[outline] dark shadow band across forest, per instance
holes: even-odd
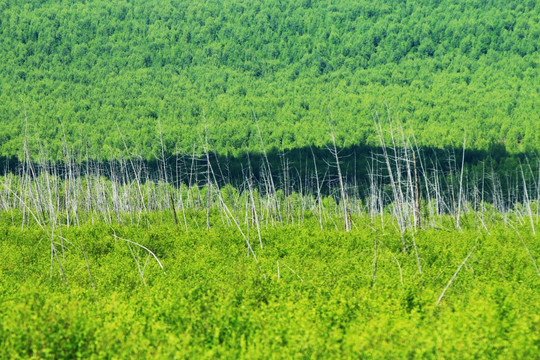
[[[44,169],[60,177],[73,176],[98,175],[109,179],[125,172],[127,180],[138,178],[141,182],[167,180],[171,185],[204,186],[210,177],[221,186],[242,187],[248,177],[256,183],[263,183],[270,173],[276,189],[288,192],[313,193],[317,182],[322,194],[332,193],[338,178],[335,154],[332,147],[305,147],[281,151],[274,148],[266,152],[247,152],[239,156],[225,155],[197,150],[190,154],[178,154],[164,153],[162,157],[149,160],[137,157],[109,160],[94,160],[79,154],[72,154],[69,159],[59,162],[33,162],[32,167],[36,176]],[[458,147],[435,148],[423,147],[387,147],[386,152],[389,162],[385,163],[385,152],[382,147],[363,145],[336,148],[342,177],[348,187],[354,187],[360,196],[366,196],[374,177],[380,178],[378,182],[384,184],[390,168],[395,172],[416,171],[418,178],[433,175],[449,178],[460,175],[462,166],[467,181],[481,181],[497,176],[502,193],[507,193],[525,179],[537,191],[540,179],[540,156],[536,153],[508,153],[502,144],[492,146],[489,150],[465,149]],[[29,165],[15,157],[0,157],[0,175],[19,174]],[[405,165],[400,166],[398,161],[411,164],[408,171]]]

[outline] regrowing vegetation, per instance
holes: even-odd
[[[0,153],[0,358],[385,358],[536,358],[540,352],[540,193],[538,48],[540,10],[535,2],[336,2],[171,2],[157,1],[125,2],[77,1],[7,2],[0,4]]]

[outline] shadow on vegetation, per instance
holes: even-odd
[[[443,148],[421,147],[414,149],[415,159],[410,149],[398,148],[387,148],[390,164],[393,168],[395,156],[409,159],[412,168],[416,165],[420,177],[424,173],[450,174],[460,172],[462,160],[465,166],[465,171],[471,174],[498,174],[504,185],[505,179],[521,176],[521,163],[529,180],[536,181],[540,167],[540,159],[537,153],[528,153],[512,154],[507,152],[503,144],[497,144],[487,150],[466,149],[463,155],[463,148]],[[300,190],[303,186],[313,186],[316,173],[323,189],[332,187],[332,181],[337,181],[336,160],[331,148],[323,147],[302,147],[283,151],[275,149],[267,151],[267,157],[276,188]],[[361,145],[337,148],[342,174],[347,184],[361,186],[369,185],[372,168],[378,174],[387,172],[387,166],[382,147]],[[241,156],[230,156],[214,153],[207,154],[218,184],[240,186],[251,173],[256,182],[260,180],[268,173],[264,154],[260,152],[247,153]],[[141,159],[105,160],[90,160],[77,163],[75,175],[98,174],[109,178],[113,172],[123,171],[132,175],[137,171],[140,181],[164,179],[163,161],[157,158],[150,161]],[[168,181],[174,184],[206,184],[209,171],[206,154],[199,152],[194,155],[165,154]],[[23,165],[16,157],[0,157],[0,175],[20,173]],[[46,167],[53,167],[56,174],[62,176],[66,174],[66,162],[58,162],[53,165],[34,164],[35,171],[37,175]]]

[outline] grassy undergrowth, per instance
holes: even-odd
[[[414,252],[401,253],[401,236],[389,226],[376,232],[359,222],[353,231],[320,230],[316,221],[297,226],[262,229],[263,249],[255,249],[259,262],[246,255],[245,241],[234,228],[215,225],[210,230],[193,228],[186,232],[166,223],[143,229],[119,225],[112,228],[103,224],[57,229],[66,238],[63,264],[68,283],[65,287],[56,262],[51,277],[50,242],[41,229],[32,226],[22,229],[3,220],[0,225],[0,358],[228,358],[386,358],[536,358],[540,352],[540,279],[523,243],[537,262],[540,252],[540,238],[525,227],[519,229],[523,242],[515,232],[501,225],[490,229],[490,234],[470,229],[445,231],[421,230],[415,237],[421,259],[422,275],[418,271]],[[164,266],[165,272],[150,258],[144,273],[144,283],[137,269],[137,258],[142,268],[147,260],[147,253],[116,238],[112,234],[140,243],[154,251]],[[451,285],[438,306],[437,299],[457,269],[476,243],[476,248]],[[87,257],[95,287],[93,291],[81,244]],[[373,279],[375,249],[377,253],[377,273]]]

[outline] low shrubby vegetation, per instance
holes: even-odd
[[[443,217],[444,229],[426,229],[415,233],[422,269],[419,274],[414,252],[402,252],[400,232],[393,226],[373,226],[369,218],[354,218],[355,228],[348,232],[330,226],[321,232],[315,215],[301,225],[278,226],[260,229],[265,249],[256,249],[258,263],[246,254],[245,242],[235,228],[222,225],[220,216],[211,216],[211,229],[192,227],[188,232],[175,226],[170,212],[166,223],[154,214],[139,228],[126,225],[98,223],[56,229],[66,240],[63,247],[57,244],[67,285],[56,263],[51,264],[47,254],[51,245],[40,227],[33,225],[20,229],[21,214],[4,214],[0,227],[2,238],[0,256],[0,356],[7,358],[27,357],[50,358],[154,357],[191,358],[483,358],[533,358],[540,350],[540,340],[537,329],[540,324],[540,277],[529,255],[538,260],[540,240],[524,225],[511,230],[500,221],[490,224],[489,233],[483,227],[475,230],[471,221],[465,222],[462,231],[452,229],[453,219]],[[438,298],[460,265],[474,246],[474,251],[438,304]],[[163,265],[163,271],[147,251],[117,238],[129,239],[152,249]]]

